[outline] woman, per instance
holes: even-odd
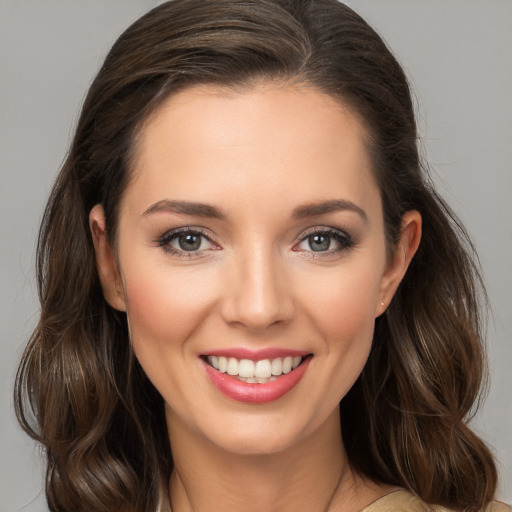
[[[42,306],[41,319],[23,358],[17,380],[18,412],[23,428],[45,445],[48,457],[47,496],[51,510],[210,510],[214,509],[351,511],[366,510],[427,510],[427,503],[454,510],[509,510],[505,505],[492,504],[497,475],[491,453],[464,423],[479,393],[483,370],[478,303],[479,278],[463,228],[431,188],[418,159],[415,122],[407,82],[399,65],[373,30],[350,9],[334,1],[181,1],[165,3],[136,22],[116,42],[89,91],[69,154],[49,200],[40,237],[38,265]],[[32,408],[39,425],[27,421]]]

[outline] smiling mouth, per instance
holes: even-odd
[[[309,356],[292,356],[280,357],[255,361],[248,359],[239,359],[232,357],[216,356],[211,355],[204,356],[204,360],[212,367],[221,373],[225,373],[243,382],[255,384],[263,384],[277,380],[281,376],[289,373],[296,369]]]

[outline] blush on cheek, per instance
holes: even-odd
[[[149,379],[165,399],[170,389],[174,389],[177,384],[176,368],[172,365],[177,353],[181,353],[181,346],[189,336],[195,322],[193,312],[184,307],[179,295],[171,292],[172,288],[153,286],[151,280],[131,281],[127,280],[126,292],[128,299],[127,316],[130,329],[130,336],[133,349],[138,361]]]
[[[309,286],[308,300],[311,317],[317,319],[318,325],[321,325],[329,339],[351,339],[360,335],[366,338],[373,335],[375,300],[377,289],[373,280],[357,279],[357,275],[344,276],[337,280],[332,279],[327,283],[316,283],[316,286]]]
[[[138,337],[148,342],[152,340],[167,344],[172,343],[182,343],[200,325],[213,299],[204,284],[192,279],[187,279],[179,275],[172,279],[167,275],[138,275],[134,272],[131,276],[126,274],[126,292],[128,300],[127,314],[134,344],[138,342]]]

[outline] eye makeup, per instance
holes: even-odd
[[[299,238],[299,242],[291,249],[296,252],[301,252],[304,257],[317,259],[336,256],[353,248],[358,242],[357,237],[342,230],[336,228],[324,226],[316,226],[303,233]]]
[[[358,243],[357,237],[343,230],[326,226],[317,226],[307,230],[300,235],[292,248],[293,252],[302,253],[303,257],[316,259],[333,257],[351,249]],[[221,250],[220,246],[212,240],[212,236],[205,228],[185,226],[167,231],[155,240],[156,246],[162,248],[166,254],[184,258],[199,258],[205,256],[205,252]]]
[[[182,227],[165,232],[155,241],[158,247],[161,247],[165,253],[178,257],[189,258],[195,258],[203,256],[206,251],[217,250],[222,249],[212,241],[211,236],[207,235],[204,228],[196,227]]]

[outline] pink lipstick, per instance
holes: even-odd
[[[204,356],[230,357],[238,359],[242,363],[243,359],[254,361],[283,357],[288,359],[302,357],[302,361],[294,369],[288,370],[276,377],[271,377],[270,381],[262,383],[252,383],[241,380],[236,376],[220,371],[209,364],[206,359],[202,360],[207,376],[216,388],[229,398],[243,403],[254,404],[263,404],[277,400],[289,392],[300,382],[308,367],[312,357],[305,352],[275,349],[263,350],[254,352],[242,349],[231,349],[233,350],[212,351]]]

